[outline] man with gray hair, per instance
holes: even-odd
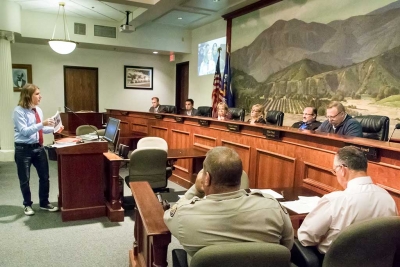
[[[298,238],[302,245],[307,246],[317,246],[318,250],[321,254],[325,254],[333,242],[344,228],[352,224],[366,220],[379,217],[394,216],[398,214],[395,202],[388,192],[373,183],[371,177],[367,176],[367,165],[368,163],[363,151],[353,146],[347,146],[339,149],[334,158],[332,172],[336,176],[338,183],[346,190],[332,192],[321,198],[316,208],[308,214],[298,231]]]
[[[318,132],[322,132],[333,133],[341,135],[353,136],[358,137],[363,137],[362,128],[361,124],[356,120],[346,113],[343,105],[340,102],[334,101],[327,106],[326,115],[327,120],[322,123],[316,130]]]
[[[287,212],[276,199],[268,195],[264,195],[259,192],[248,193],[240,187],[242,171],[242,163],[238,154],[232,149],[225,147],[215,147],[207,153],[203,166],[203,170],[198,174],[195,183],[175,205],[164,213],[164,220],[171,233],[180,241],[190,258],[201,248],[211,245],[235,242],[265,242],[281,244],[291,250],[293,243],[293,230],[290,218]]]

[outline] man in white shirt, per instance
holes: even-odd
[[[351,146],[340,148],[334,158],[333,167],[332,172],[335,174],[339,183],[345,190],[330,193],[322,197],[315,209],[308,214],[298,231],[298,238],[302,245],[307,246],[317,246],[318,251],[323,254],[327,252],[330,246],[344,228],[352,224],[373,218],[391,216],[396,216],[398,213],[395,202],[388,192],[373,183],[371,177],[367,176],[367,168],[368,162],[363,152],[358,148]]]

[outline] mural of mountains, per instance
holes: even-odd
[[[351,97],[356,98],[363,94],[369,95],[378,99],[378,100],[400,92],[400,46],[377,56],[356,64],[338,69],[334,66],[325,65],[308,59],[303,59],[269,76],[265,82],[261,83],[255,82],[254,78],[239,70],[233,69],[233,76],[232,85],[239,93],[237,101],[238,106],[248,107],[253,104],[259,102],[259,99],[264,99],[264,106],[275,105],[283,105],[283,107],[273,107],[286,112],[297,113],[301,112],[304,107],[310,104],[312,99],[332,99],[341,100],[345,97]],[[249,87],[255,90],[249,90]]]
[[[333,21],[327,24],[319,23],[308,23],[295,19],[287,21],[280,20],[264,31],[248,46],[231,53],[231,67],[252,76],[259,82],[266,82],[272,74],[276,73],[304,59],[308,59],[319,64],[339,68],[353,65],[377,56],[400,45],[400,14],[399,1],[365,15],[351,17],[345,20]]]

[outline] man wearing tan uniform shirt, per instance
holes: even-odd
[[[371,177],[367,176],[367,160],[363,152],[358,148],[351,146],[340,148],[334,158],[333,167],[332,171],[336,176],[339,183],[345,190],[330,193],[321,198],[316,208],[308,214],[298,231],[298,238],[302,245],[307,246],[317,246],[318,250],[321,254],[325,254],[328,250],[330,246],[344,228],[352,224],[366,220],[379,217],[394,216],[398,214],[395,202],[388,192],[373,183]]]
[[[211,245],[236,242],[265,242],[281,244],[291,250],[293,243],[293,230],[289,215],[285,209],[281,207],[278,201],[271,196],[264,196],[260,193],[246,193],[240,186],[242,171],[242,163],[238,154],[232,149],[225,147],[216,147],[208,152],[203,164],[203,171],[199,173],[195,183],[175,205],[164,213],[164,221],[171,232],[180,242],[189,256],[189,261],[194,254],[202,248]]]

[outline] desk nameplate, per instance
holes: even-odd
[[[228,122],[227,127],[227,128],[229,131],[236,132],[240,132],[240,126],[242,125],[234,124],[229,124]]]
[[[199,125],[204,126],[209,126],[210,122],[211,121],[207,120],[199,119],[198,121]]]
[[[379,151],[378,149],[374,147],[364,146],[352,144],[347,144],[346,142],[346,146],[354,146],[358,148],[362,151],[363,151],[368,160],[374,161],[378,161],[379,159]]]
[[[266,129],[263,130],[263,134],[264,134],[266,138],[276,140],[281,140],[281,131]]]
[[[175,119],[175,121],[179,123],[183,123],[184,122],[184,118],[182,117],[180,117],[176,116]]]

